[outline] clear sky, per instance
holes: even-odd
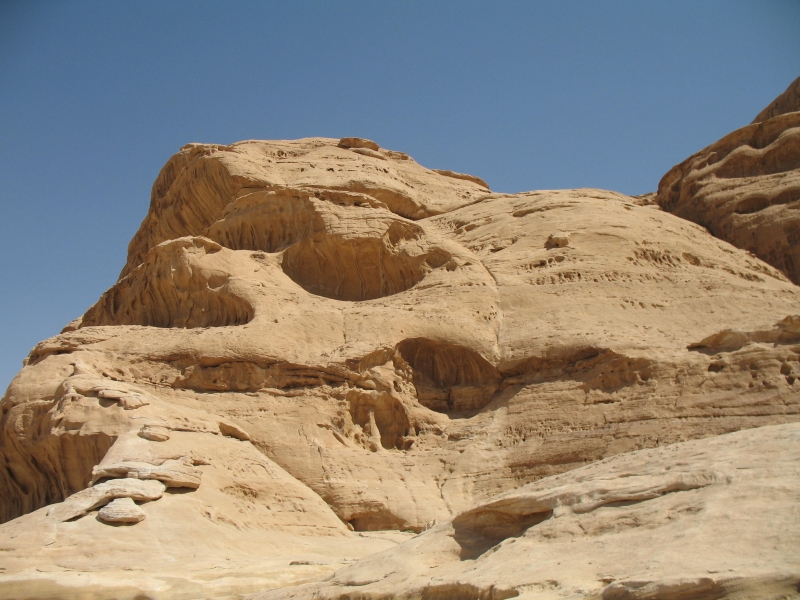
[[[3,249],[0,257],[0,385],[4,390],[30,349],[86,310],[115,280],[124,263],[128,242],[147,212],[151,183],[168,157],[187,142],[229,143],[243,139],[360,136],[408,153],[423,165],[480,175],[498,192],[597,186],[636,195],[655,190],[662,175],[677,162],[749,121],[800,74],[800,3],[796,0],[611,1],[311,1],[271,2],[151,1],[52,2],[0,0],[0,200],[2,204]]]

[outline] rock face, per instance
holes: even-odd
[[[765,108],[752,122],[755,123],[766,121],[776,116],[786,113],[800,111],[800,76],[789,85],[786,90]]]
[[[464,583],[473,580],[450,564],[452,530],[470,531],[464,557],[472,562],[486,543],[567,504],[597,515],[591,496],[604,506],[653,498],[675,490],[718,489],[723,479],[686,468],[668,476],[644,467],[637,479],[553,495],[547,489],[583,472],[573,470],[622,453],[650,448],[668,464],[667,444],[800,420],[800,289],[775,268],[654,204],[652,199],[593,189],[498,194],[475,176],[425,169],[406,155],[359,138],[311,140],[186,146],[167,163],[154,184],[150,211],[132,241],[120,279],[80,318],[34,348],[0,404],[0,548],[13,556],[0,577],[0,591],[17,598],[62,597],[86,587],[79,575],[92,571],[91,593],[117,597],[223,597],[318,580],[332,574],[341,564],[391,547],[438,522],[432,530],[393,551],[398,557],[430,540],[447,548],[437,566]],[[404,581],[427,597],[504,597],[520,589],[515,580],[486,593],[502,562],[479,581],[430,589],[411,562],[402,580],[380,576],[374,598],[398,594],[387,581]],[[523,515],[512,515],[492,502],[508,493],[525,495]],[[339,578],[318,593],[338,595]],[[607,597],[637,597],[629,586]],[[125,569],[143,572],[134,588]],[[98,543],[106,550],[99,558],[89,549]],[[645,524],[649,516],[624,517]]]
[[[546,478],[476,506],[389,551],[374,555],[339,571],[330,581],[255,596],[254,600],[376,598],[589,598],[594,599],[797,598],[800,579],[800,523],[793,515],[800,500],[800,424],[762,428],[621,455],[563,474]]]
[[[800,82],[798,78],[789,89],[751,124],[732,133],[690,157],[664,175],[658,187],[656,201],[665,210],[706,227],[712,234],[756,256],[780,270],[796,283],[800,283],[800,111],[798,96]]]

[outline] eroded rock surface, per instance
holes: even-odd
[[[800,76],[790,84],[788,88],[764,109],[752,122],[756,123],[768,120],[776,116],[790,112],[800,111]]]
[[[621,455],[563,474],[546,478],[476,506],[392,549],[362,560],[337,572],[328,582],[257,595],[252,600],[378,598],[525,598],[532,599],[577,598],[597,599],[797,598],[800,581],[800,525],[794,515],[800,496],[800,424],[762,428]]]
[[[153,186],[149,213],[130,245],[128,262],[123,272],[124,276],[142,263],[145,255],[151,248],[162,242],[198,233],[214,224],[233,201],[253,190],[278,191],[288,188],[309,188],[368,195],[394,213],[408,219],[418,219],[443,212],[475,200],[487,192],[485,182],[477,183],[469,178],[442,176],[417,164],[408,155],[379,148],[373,141],[344,137],[342,141],[324,138],[307,138],[293,141],[245,141],[227,146],[200,144],[188,144],[165,165]]]
[[[706,227],[714,235],[749,252],[782,271],[795,283],[800,283],[800,111],[800,106],[785,106],[794,112],[774,111],[775,116],[759,120],[728,135],[672,168],[659,183],[656,201],[665,210]]]
[[[501,494],[621,453],[757,427],[800,421],[800,290],[782,272],[687,220],[661,210],[648,198],[590,189],[498,194],[474,176],[430,170],[367,139],[317,139],[186,146],[166,164],[154,185],[150,211],[133,240],[121,278],[80,318],[34,348],[0,404],[0,529],[0,547],[14,554],[0,582],[15,598],[68,595],[59,585],[81,590],[80,572],[103,572],[96,584],[103,594],[134,598],[125,570],[134,562],[150,595],[167,598],[240,594],[327,577],[348,560],[386,549],[435,523],[444,523]],[[692,484],[690,479],[661,478],[641,496]],[[87,549],[94,543],[108,549],[98,564]],[[440,589],[442,597],[474,592],[469,587]],[[158,498],[133,494],[141,486],[160,490]],[[57,571],[37,571],[44,560]],[[108,525],[130,516],[125,528]],[[230,577],[214,570],[227,564]]]
[[[152,501],[161,498],[166,486],[158,482],[144,482],[133,479],[113,479],[85,489],[70,496],[64,502],[52,505],[47,511],[47,516],[60,521],[67,521],[83,516],[92,510],[105,505],[113,500],[123,498],[141,501]]]

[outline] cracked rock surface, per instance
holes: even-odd
[[[523,567],[545,542],[556,561],[574,540],[586,557],[664,534],[675,549],[683,527],[707,528],[718,522],[704,506],[722,506],[756,492],[727,461],[768,487],[796,472],[778,455],[795,456],[800,403],[800,289],[779,269],[646,199],[595,189],[494,193],[479,177],[423,167],[408,156],[359,138],[310,138],[291,141],[247,141],[225,146],[190,143],[168,161],[154,183],[149,211],[133,240],[119,280],[82,316],[33,349],[0,403],[0,592],[14,598],[105,596],[168,598],[229,597],[323,580],[357,559],[327,584],[290,593],[389,599],[412,589],[425,598],[584,597],[659,598],[657,589],[728,595],[737,573],[778,591],[792,576],[792,527],[763,554],[776,570],[731,568],[734,575],[712,576],[681,564],[644,576],[632,557],[614,574],[592,570],[541,580],[542,571]],[[776,500],[770,509],[779,524],[788,520],[790,501]],[[669,503],[697,495],[704,500],[686,511]],[[712,556],[706,571],[724,564]]]

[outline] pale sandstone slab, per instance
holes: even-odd
[[[793,515],[800,496],[800,424],[767,427],[617,456],[558,476],[549,477],[476,506],[390,550],[342,569],[328,582],[256,595],[259,600],[314,598],[318,599],[443,597],[552,599],[561,598],[609,599],[748,598],[795,598],[800,577],[800,527]]]
[[[96,508],[100,507],[117,498],[127,498],[141,502],[157,500],[161,497],[165,489],[165,485],[158,481],[142,481],[134,479],[112,479],[87,488],[69,497],[61,503],[54,505],[48,509],[47,516],[60,521],[67,521],[84,515]]]
[[[114,500],[102,508],[98,513],[98,518],[102,521],[108,523],[138,523],[146,518],[145,512],[135,504],[132,498],[119,498]]]
[[[202,472],[184,461],[172,459],[174,460],[166,460],[160,464],[156,465],[145,462],[133,461],[127,461],[115,463],[104,462],[93,470],[93,481],[111,477],[124,477],[145,480],[158,480],[168,487],[180,487],[196,489],[200,485]]]
[[[144,425],[137,435],[143,438],[152,441],[159,441],[157,442],[167,441],[170,437],[170,430],[166,427],[155,425]]]

